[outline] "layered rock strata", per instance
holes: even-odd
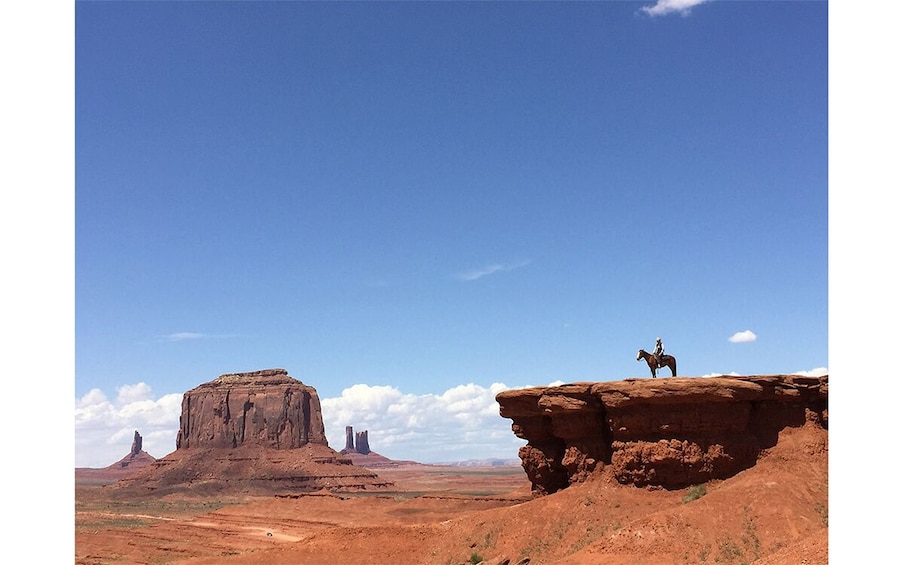
[[[514,434],[529,442],[518,451],[535,495],[551,493],[586,479],[592,473],[609,465],[618,482],[639,486],[654,485],[670,488],[680,488],[714,479],[723,479],[755,464],[760,452],[776,444],[779,431],[788,426],[801,426],[808,422],[828,428],[828,377],[809,377],[789,375],[735,377],[640,379],[506,390],[497,395],[501,416],[511,419]]]
[[[186,489],[206,493],[230,490],[253,492],[332,490],[356,490],[379,489],[392,485],[369,470],[353,464],[351,460],[330,448],[325,434],[319,398],[315,389],[288,375],[286,369],[268,369],[254,372],[225,374],[184,393],[175,451],[157,461],[150,467],[119,483],[118,488],[158,495]]]
[[[319,398],[315,389],[289,376],[285,369],[269,369],[245,373],[225,374],[186,392],[183,397],[180,427],[176,442],[177,449],[203,447],[232,448],[247,444],[253,444],[279,449],[293,449],[310,443],[327,445]]]

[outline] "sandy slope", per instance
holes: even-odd
[[[783,431],[776,446],[763,455],[756,466],[724,481],[707,483],[705,495],[685,502],[688,490],[641,489],[619,485],[603,471],[588,481],[547,497],[530,499],[528,482],[520,470],[443,468],[415,465],[376,470],[401,487],[395,493],[337,495],[324,492],[298,497],[223,497],[213,500],[168,495],[163,499],[136,501],[110,500],[99,487],[77,489],[76,564],[136,563],[221,564],[296,564],[469,563],[472,557],[498,563],[507,558],[512,565],[528,557],[530,563],[665,564],[699,563],[764,565],[828,563],[828,432],[812,425]]]

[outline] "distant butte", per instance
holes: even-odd
[[[177,449],[206,448],[234,448],[245,444],[275,449],[292,449],[311,444],[327,446],[319,398],[315,389],[289,376],[285,369],[270,369],[244,373],[224,374],[185,393],[183,397],[180,427],[176,441]]]
[[[413,461],[399,461],[390,459],[370,449],[368,435],[368,431],[358,432],[354,432],[353,426],[346,426],[346,446],[339,452],[343,455],[347,457],[356,465],[368,468],[380,468],[397,467],[414,464],[419,464]]]
[[[142,437],[136,429],[133,438],[133,442],[129,453],[118,461],[104,468],[75,468],[75,476],[77,481],[85,483],[103,484],[115,482],[132,475],[156,462],[155,458],[142,449]]]
[[[358,466],[329,447],[325,433],[319,398],[315,389],[290,376],[285,369],[268,369],[253,372],[225,374],[184,393],[175,451],[157,461],[151,466],[121,481],[115,487],[133,493],[163,493],[187,490],[200,493],[225,491],[258,492],[306,492],[324,489],[348,491],[382,489],[392,484],[378,478],[375,473]]]

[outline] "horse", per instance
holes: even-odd
[[[640,360],[642,358],[646,361],[651,371],[652,377],[656,379],[656,369],[668,366],[671,371],[673,377],[677,375],[676,368],[676,361],[673,356],[665,354],[661,355],[658,364],[657,363],[653,355],[640,348],[637,355],[636,360]]]

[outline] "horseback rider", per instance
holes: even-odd
[[[653,355],[657,365],[660,363],[661,358],[664,353],[664,348],[660,337],[656,337],[656,345],[654,350]]]

